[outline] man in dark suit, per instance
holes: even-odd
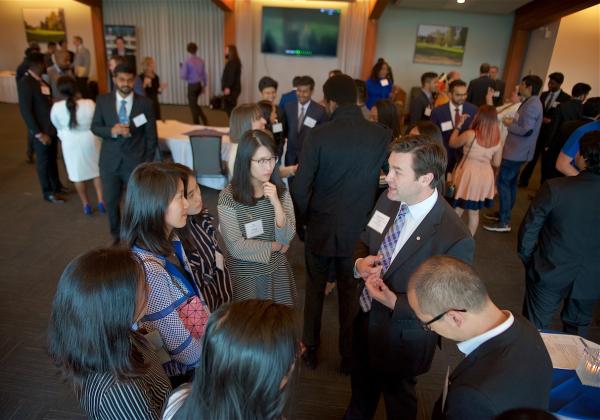
[[[451,373],[446,384],[447,396],[443,394],[434,406],[433,419],[454,419],[458,420],[491,419],[508,410],[522,408],[548,409],[550,388],[552,384],[552,362],[539,333],[527,320],[506,310],[499,309],[490,299],[483,281],[471,266],[455,258],[444,256],[435,256],[424,262],[411,276],[408,287],[408,301],[423,327],[458,343],[458,348],[466,356]]]
[[[51,88],[41,77],[45,70],[45,58],[40,52],[32,52],[25,58],[28,69],[24,76],[18,81],[17,86],[20,111],[28,130],[29,141],[32,142],[34,152],[36,156],[36,168],[43,195],[44,200],[57,204],[64,203],[64,198],[60,197],[61,185],[58,174],[57,160],[58,140],[55,127],[51,124],[50,115],[52,104],[52,95]]]
[[[468,115],[468,119],[462,124],[463,128],[461,132],[469,128],[473,118],[477,111],[476,107],[466,101],[467,93],[467,84],[461,80],[453,80],[449,86],[449,102],[433,109],[430,120],[440,128],[448,157],[447,173],[452,171],[461,154],[459,150],[449,147],[449,141],[453,128],[458,125],[463,114]]]
[[[582,137],[576,161],[579,168],[586,168],[576,176],[552,179],[544,184],[533,201],[523,221],[519,232],[518,253],[526,268],[526,289],[523,313],[538,329],[545,329],[550,325],[555,313],[564,301],[561,317],[564,332],[586,336],[597,300],[600,296],[600,265],[597,260],[600,253],[600,225],[597,218],[600,213],[600,131],[592,131]]]
[[[498,78],[499,67],[493,64],[490,68],[489,74],[490,78],[494,81],[495,85],[493,97],[493,105],[497,107],[503,105],[504,101],[505,82]]]
[[[304,359],[309,368],[316,368],[324,293],[330,267],[334,267],[339,299],[339,350],[342,357],[341,372],[350,374],[352,324],[358,308],[358,286],[353,276],[353,256],[354,247],[374,205],[378,188],[380,171],[386,161],[392,134],[390,130],[366,120],[356,102],[357,93],[353,79],[345,74],[329,78],[323,88],[327,107],[332,119],[316,127],[308,135],[304,144],[298,172],[294,180],[292,192],[300,217],[306,220],[308,225],[305,243],[305,252],[307,275],[303,340],[307,348]]]
[[[148,98],[139,96],[133,92],[133,88],[135,76],[132,69],[126,65],[122,64],[115,67],[113,80],[117,91],[101,95],[97,99],[96,107],[91,128],[92,132],[102,139],[99,167],[109,218],[110,230],[114,244],[118,244],[120,237],[120,204],[122,190],[127,184],[130,175],[134,168],[140,163],[152,161],[157,147],[157,141],[156,122],[152,104]]]
[[[438,337],[435,333],[423,330],[408,303],[406,295],[409,277],[419,264],[433,255],[451,255],[471,263],[474,252],[474,241],[466,226],[436,189],[444,175],[446,167],[446,153],[442,146],[422,136],[407,136],[392,142],[389,160],[390,171],[386,177],[388,191],[380,196],[365,230],[362,234],[356,248],[355,276],[374,286],[361,287],[360,309],[354,323],[353,340],[352,398],[345,415],[345,419],[369,419],[373,417],[381,394],[383,393],[388,419],[416,419],[417,404],[415,390],[416,376],[429,371]]]
[[[418,121],[425,120],[429,120],[432,112],[434,100],[433,96],[436,91],[436,84],[438,76],[436,73],[431,72],[427,72],[421,75],[421,90],[418,95],[412,98],[410,105],[410,124],[414,124]]]
[[[16,70],[16,82],[18,83],[21,78],[24,77],[28,69],[27,56],[34,52],[40,52],[38,45],[33,47],[28,47],[25,51],[23,61],[19,65]],[[27,163],[32,164],[34,163],[34,156],[33,137],[30,135],[28,135],[27,144],[26,154],[27,158]]]
[[[477,107],[486,104],[486,97],[489,87],[495,91],[496,86],[495,81],[489,76],[490,66],[487,62],[480,65],[480,76],[477,78],[469,81],[467,101],[473,104]]]
[[[309,76],[302,76],[296,88],[297,101],[291,101],[286,103],[284,109],[284,114],[286,122],[288,143],[287,144],[287,152],[285,156],[285,164],[289,166],[297,164],[301,153],[303,142],[310,131],[317,125],[327,120],[327,115],[324,107],[311,99],[314,89],[315,81]]]
[[[134,74],[137,74],[136,56],[134,54],[134,50],[126,48],[124,39],[122,36],[118,36],[115,40],[116,47],[112,51],[111,56],[119,56],[124,57],[129,68],[133,70]]]
[[[519,187],[527,187],[531,176],[536,165],[537,161],[546,145],[549,141],[553,121],[557,116],[557,106],[561,103],[565,102],[571,98],[568,94],[561,90],[561,86],[564,80],[564,74],[557,72],[549,74],[548,86],[549,90],[541,93],[540,97],[543,107],[543,120],[541,130],[536,142],[535,151],[532,160],[526,164],[521,173],[519,180]]]
[[[555,162],[568,136],[564,137],[565,131],[561,128],[568,122],[580,120],[583,114],[583,104],[591,90],[591,86],[585,83],[576,83],[573,87],[571,93],[571,98],[564,102],[560,103],[557,107],[549,129],[549,133],[542,151],[541,175],[541,183],[551,178],[557,177],[562,175],[555,169]],[[569,129],[569,134],[581,124]],[[573,125],[569,124],[570,128]]]

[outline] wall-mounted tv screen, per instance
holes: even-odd
[[[271,7],[263,7],[261,49],[262,53],[269,53],[302,56],[336,56],[339,30],[339,24],[341,11],[337,9],[318,9]]]

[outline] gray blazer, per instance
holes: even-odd
[[[65,99],[59,92],[57,86],[57,80],[62,76],[75,77],[70,69],[65,71],[61,70],[56,64],[52,66],[47,68],[46,72],[48,76],[52,92],[52,96],[55,101]]]
[[[90,53],[88,49],[83,46],[81,46],[75,53],[73,65],[74,71],[76,76],[79,77],[85,78],[89,77],[91,62]],[[84,69],[81,73],[78,72],[80,67]]]
[[[512,124],[507,127],[508,133],[503,151],[503,159],[520,162],[532,161],[537,140],[543,120],[543,107],[539,96],[533,95],[524,101],[519,108]]]

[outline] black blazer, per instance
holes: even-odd
[[[302,147],[304,140],[312,128],[303,124],[298,132],[298,100],[285,103],[284,107],[285,125],[287,130],[286,134],[288,141],[285,165],[293,165],[298,163],[301,153]],[[315,126],[328,120],[325,108],[311,99],[304,118],[309,117],[313,118],[316,122]]]
[[[392,131],[363,119],[361,109],[353,104],[340,107],[334,112],[330,121],[315,127],[308,135],[303,147],[299,169],[293,183],[292,193],[300,218],[307,221],[308,230],[305,244],[314,254],[326,256],[351,257],[361,233],[366,225],[370,213],[374,205],[378,188],[380,171],[388,157],[388,146],[392,138]]]
[[[229,88],[231,92],[230,96],[237,98],[241,92],[241,70],[242,66],[240,60],[232,60],[227,61],[225,65],[222,75],[221,81],[222,89]]]
[[[428,106],[433,104],[432,103],[424,92],[420,90],[419,94],[412,99],[410,105],[410,124],[414,124],[418,121],[423,120],[428,120],[431,118],[425,115],[425,111]]]
[[[495,97],[493,97],[493,103],[496,107],[500,106],[504,103],[505,87],[505,83],[504,81],[500,79],[495,79],[497,80],[494,80],[495,87],[495,91],[499,92],[499,96]]]
[[[433,419],[480,420],[492,419],[507,410],[519,408],[532,408],[548,410],[550,389],[552,384],[552,363],[539,333],[529,322],[519,315],[514,315],[514,323],[506,331],[482,344],[465,358],[454,370],[449,377],[449,382],[447,398],[442,412],[442,397],[437,401],[433,413]]]
[[[131,136],[126,138],[120,136],[113,139],[111,132],[112,127],[119,122],[116,104],[116,91],[98,96],[95,111],[92,122],[91,129],[94,134],[102,138],[99,166],[104,171],[116,171],[121,164],[129,170],[133,170],[139,163],[152,161],[157,147],[157,140],[156,121],[152,103],[148,98],[135,94],[129,119],[130,130]],[[139,127],[135,126],[133,119],[142,114],[146,116],[147,122]]]
[[[43,81],[38,81],[27,72],[17,83],[19,106],[20,111],[30,135],[35,135],[39,133],[44,133],[50,136],[56,136],[56,131],[50,120],[50,114],[52,106],[52,94],[50,85]],[[48,95],[45,95],[42,91],[42,86],[46,86]]]
[[[426,331],[422,328],[409,304],[406,296],[408,280],[417,267],[428,258],[435,255],[450,255],[469,263],[473,261],[475,243],[468,229],[440,194],[435,205],[407,241],[384,275],[383,279],[388,287],[397,294],[397,301],[393,311],[373,299],[371,310],[368,314],[368,325],[365,337],[358,337],[368,342],[369,367],[390,375],[397,375],[403,377],[413,377],[429,370],[438,338],[437,334]],[[376,255],[387,232],[391,228],[401,203],[389,199],[385,192],[380,197],[374,209],[390,217],[390,221],[381,234],[369,227],[364,230],[357,245],[355,257],[360,258],[370,255]]]
[[[467,101],[478,107],[486,103],[486,97],[488,89],[489,88],[496,90],[496,85],[495,81],[488,76],[485,75],[478,78],[471,80],[468,86],[467,97]]]
[[[532,202],[519,230],[518,251],[519,256],[526,266],[529,274],[541,284],[552,290],[564,290],[572,285],[570,297],[574,299],[595,299],[600,297],[600,265],[597,260],[600,253],[600,225],[599,221],[600,209],[600,175],[585,171],[576,176],[552,179],[544,183]]]
[[[566,122],[576,120],[581,118],[583,109],[583,102],[578,99],[570,98],[557,106],[548,130],[548,134],[545,146],[549,147],[553,142],[554,137],[559,133],[561,126]]]

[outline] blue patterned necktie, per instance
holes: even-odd
[[[405,223],[406,215],[408,212],[408,206],[403,202],[394,221],[394,223],[387,233],[381,244],[378,254],[382,256],[382,261],[381,259],[382,266],[381,277],[386,272],[391,264],[394,251],[403,227]],[[364,312],[370,311],[371,307],[372,299],[368,292],[367,288],[365,286],[359,299],[360,306]]]
[[[120,124],[126,125],[130,124],[129,123],[127,115],[126,105],[127,101],[123,99],[122,101],[121,99],[121,104],[118,115]]]

